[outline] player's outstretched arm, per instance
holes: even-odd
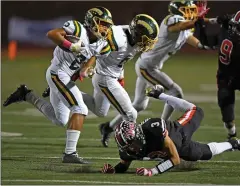
[[[147,169],[143,167],[139,168],[137,168],[136,173],[137,175],[142,176],[151,176],[164,173],[165,172],[171,169],[175,166],[179,164],[180,164],[180,158],[175,145],[171,139],[170,139],[168,135],[165,138],[164,142],[164,146],[167,152],[169,159],[168,159],[163,162],[161,162],[153,168],[151,169]]]
[[[55,29],[48,31],[46,35],[47,35],[47,37],[51,40],[57,45],[62,45],[62,43],[63,43],[65,39],[64,36],[68,35],[67,34],[63,28],[59,28]]]
[[[112,165],[108,164],[104,164],[103,168],[101,170],[102,173],[107,174],[122,173],[126,172],[128,169],[131,163],[131,161],[129,161],[121,160],[114,168]]]

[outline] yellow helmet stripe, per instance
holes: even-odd
[[[157,32],[157,36],[159,33],[159,28],[158,24],[155,19],[150,16],[146,14],[139,14],[137,15],[146,17],[152,21],[156,27]]]
[[[80,31],[81,29],[80,24],[76,21],[74,21],[75,28],[74,35],[78,37],[80,37]]]

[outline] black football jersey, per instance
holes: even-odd
[[[145,144],[141,153],[137,154],[127,154],[129,153],[119,151],[120,157],[123,160],[130,161],[140,159],[144,159],[142,158],[147,157],[151,159],[158,158],[159,153],[160,154],[164,147],[164,140],[166,135],[169,134],[171,139],[174,141],[175,145],[180,147],[181,145],[176,145],[175,141],[179,141],[179,138],[182,139],[181,134],[178,132],[180,128],[180,124],[178,122],[172,121],[165,121],[159,118],[148,118],[141,123],[142,129],[145,136],[146,144]],[[181,144],[181,139],[180,142]]]
[[[239,41],[235,41],[229,37],[228,30],[228,25],[222,25],[221,32],[221,38],[219,47],[218,60],[218,76],[234,76],[232,77],[240,76],[239,74],[240,70],[240,43]]]

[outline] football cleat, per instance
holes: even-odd
[[[160,95],[160,94],[164,92],[164,88],[160,85],[156,85],[152,87],[148,87],[145,92],[146,95],[150,97],[152,97],[158,99]]]
[[[4,103],[3,106],[6,107],[11,104],[14,103],[25,101],[27,100],[25,98],[28,93],[32,91],[33,90],[29,90],[26,85],[20,85],[20,87],[18,87],[16,91],[11,94]]]
[[[228,142],[232,145],[232,149],[235,150],[240,150],[240,140],[238,138],[234,137],[228,140]]]
[[[62,160],[62,163],[70,163],[83,164],[87,164],[91,163],[85,160],[81,157],[79,157],[77,152],[72,152],[74,153],[68,154],[64,153]]]
[[[237,137],[237,133],[236,132],[233,134],[228,134],[227,138],[228,140],[232,138]]]
[[[113,129],[109,126],[110,122],[105,122],[107,123],[103,123],[99,125],[99,129],[102,136],[102,137],[101,141],[104,147],[108,147],[108,143],[110,136],[113,131]]]

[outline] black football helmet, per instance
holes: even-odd
[[[228,31],[229,33],[229,37],[234,41],[240,42],[240,12],[239,10],[229,22],[229,27]]]
[[[137,14],[131,22],[129,26],[131,35],[133,40],[133,43],[137,44],[140,48],[141,51],[144,52],[151,50],[155,45],[158,40],[159,28],[159,26],[155,19],[148,15],[144,14]]]
[[[143,149],[144,144],[146,144],[145,137],[145,136],[142,130],[141,125],[139,125],[133,122],[127,121],[123,121],[116,127],[115,132],[115,139],[117,143],[117,145],[120,151],[125,152],[130,155],[136,155],[140,154]]]
[[[187,20],[193,20],[197,18],[198,16],[198,9],[194,1],[185,0],[187,1],[181,0],[174,0],[172,1],[171,1],[168,7],[169,13],[173,15],[179,15],[183,17]]]
[[[99,38],[106,38],[108,34],[109,30],[113,24],[112,17],[112,16],[109,10],[103,7],[99,7],[92,8],[86,12],[84,23],[88,27],[93,34]]]

